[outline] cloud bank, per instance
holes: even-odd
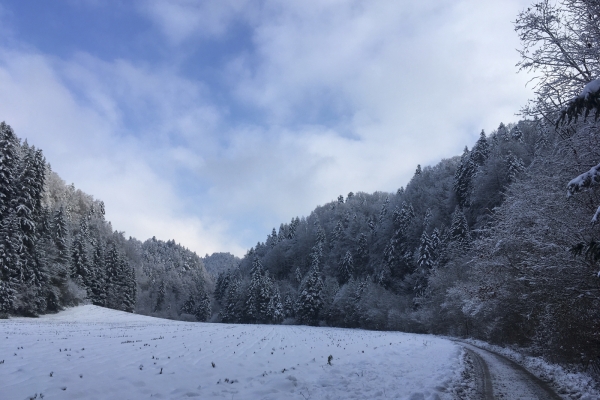
[[[531,93],[525,86],[528,76],[516,73],[518,41],[510,22],[529,1],[387,1],[316,1],[298,2],[252,1],[194,2],[193,1],[137,2],[132,12],[143,22],[138,31],[157,38],[155,54],[130,52],[126,57],[107,58],[93,47],[80,48],[65,56],[20,39],[20,26],[11,26],[10,39],[0,42],[0,99],[0,117],[13,126],[17,134],[43,150],[54,168],[64,179],[105,202],[114,227],[142,240],[152,236],[167,240],[172,238],[201,254],[227,250],[241,255],[277,225],[350,191],[394,191],[408,182],[418,164],[427,165],[460,153],[465,144],[473,144],[482,128],[491,131],[502,121],[509,123]],[[86,7],[102,7],[91,2]]]

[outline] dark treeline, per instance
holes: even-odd
[[[104,217],[104,204],[61,180],[45,161],[42,151],[21,141],[4,121],[0,127],[0,315],[20,315],[33,316],[86,302],[125,311],[172,318],[186,318],[204,320],[210,315],[210,302],[207,294],[210,290],[210,281],[201,259],[194,253],[170,241],[164,242],[152,239],[142,243],[133,238],[125,239],[122,232],[114,231]]]

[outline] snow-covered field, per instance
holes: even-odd
[[[26,399],[34,397],[48,399],[128,399],[159,398],[166,399],[196,397],[203,399],[355,399],[378,398],[420,399],[449,399],[460,375],[461,347],[447,340],[425,335],[297,326],[235,325],[178,322],[142,316],[86,305],[36,319],[16,318],[0,321],[0,399]]]

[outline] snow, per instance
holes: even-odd
[[[414,399],[450,399],[458,386],[462,367],[462,348],[449,340],[427,335],[299,326],[233,325],[182,322],[147,317],[86,305],[36,319],[16,318],[0,321],[0,398],[5,399],[51,398],[72,399],[127,399],[150,398],[174,399],[195,397],[205,399],[344,399],[385,398]],[[330,354],[333,358],[329,366],[327,361]]]
[[[590,170],[583,173],[570,181],[567,186],[568,196],[572,195],[576,192],[589,187],[600,181],[600,164],[598,164],[590,169]]]
[[[468,338],[467,342],[482,348],[487,349],[502,355],[510,359],[528,370],[528,371],[542,380],[549,383],[559,395],[566,399],[593,400],[600,399],[600,391],[593,377],[583,372],[575,370],[571,371],[564,367],[550,363],[539,357],[525,356],[519,351],[494,345],[481,341]]]
[[[600,89],[600,78],[591,81],[585,85],[582,91],[578,96],[578,98],[580,98],[587,99],[590,94],[598,92]]]

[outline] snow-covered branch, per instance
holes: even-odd
[[[594,185],[600,182],[600,163],[589,170],[573,179],[568,183],[567,189],[569,197],[575,193],[581,190],[589,188]]]

